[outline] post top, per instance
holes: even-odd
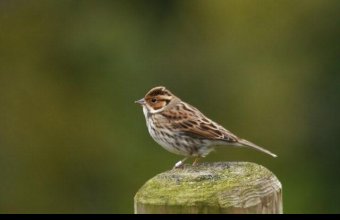
[[[186,165],[182,168],[170,170],[157,175],[145,183],[137,193],[134,200],[140,203],[154,205],[158,205],[195,206],[199,205],[208,206],[215,206],[221,208],[226,208],[232,206],[240,206],[244,207],[251,206],[259,202],[258,200],[265,195],[281,189],[281,184],[274,174],[266,168],[257,164],[249,162],[217,162],[213,163],[202,163],[196,166]]]

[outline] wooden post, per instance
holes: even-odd
[[[134,212],[137,214],[150,213],[260,213],[269,213],[278,214],[283,212],[282,205],[282,188],[281,184],[274,174],[264,167],[253,163],[245,162],[220,162],[216,163],[204,163],[197,166],[185,165],[184,168],[175,169],[159,174],[145,183],[137,193],[134,198]]]

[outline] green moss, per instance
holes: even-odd
[[[226,194],[234,193],[235,190],[245,191],[249,188],[260,187],[257,182],[272,178],[276,178],[269,170],[262,166],[253,163],[245,162],[234,162],[224,163],[205,163],[195,166],[186,165],[184,168],[167,171],[156,176],[145,183],[135,196],[135,201],[141,204],[156,205],[179,206],[196,206],[203,207],[208,206],[210,207],[217,206],[221,208],[229,207],[233,201],[227,198]]]

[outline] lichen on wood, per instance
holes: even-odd
[[[272,172],[260,165],[254,163],[244,162],[220,162],[216,163],[203,163],[196,166],[186,165],[182,168],[177,169],[173,169],[157,175],[145,183],[135,196],[135,213],[282,213],[281,192],[281,184]]]

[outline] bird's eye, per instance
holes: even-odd
[[[151,102],[152,101],[154,103],[158,100],[156,98],[152,98]]]

